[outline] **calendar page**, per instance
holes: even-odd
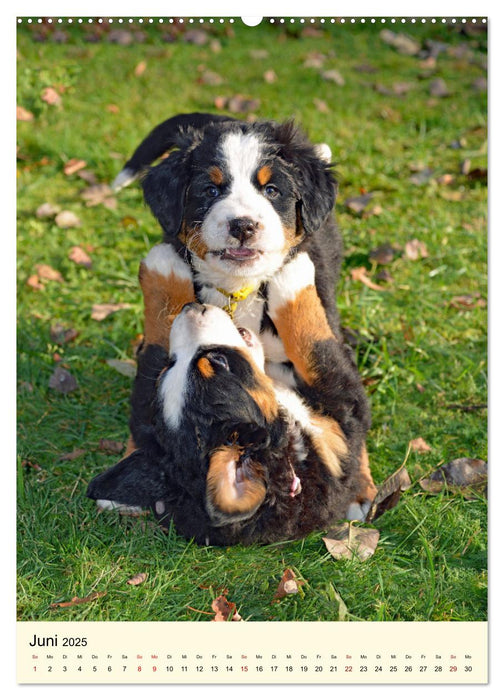
[[[16,20],[18,285],[17,442],[17,684],[486,684],[488,680],[487,551],[487,18],[478,15],[434,16],[319,14],[299,14],[201,15],[182,8],[167,16],[119,15],[20,15]]]

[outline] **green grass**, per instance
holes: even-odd
[[[463,36],[457,27],[407,26],[409,35],[445,42],[453,50],[441,53],[432,78],[420,77],[419,58],[401,55],[385,44],[374,26],[327,26],[319,37],[304,37],[278,26],[249,29],[236,24],[232,36],[219,26],[211,30],[221,49],[163,40],[161,27],[144,27],[145,41],[125,47],[110,43],[106,31],[96,44],[85,41],[85,28],[72,27],[66,43],[35,40],[38,27],[18,29],[18,104],[31,111],[35,120],[18,124],[18,620],[210,620],[211,602],[224,589],[245,620],[338,620],[343,599],[349,620],[486,620],[486,501],[445,493],[434,496],[423,493],[417,480],[443,463],[459,457],[486,457],[486,410],[472,408],[487,401],[486,307],[458,309],[450,302],[459,295],[486,295],[486,233],[487,195],[485,183],[460,174],[460,162],[470,158],[472,168],[486,168],[486,93],[475,90],[472,83],[484,75],[485,35]],[[84,494],[89,479],[115,461],[98,447],[101,438],[126,441],[131,380],[109,367],[105,360],[134,358],[134,342],[142,327],[137,272],[139,261],[160,236],[157,224],[144,205],[137,185],[120,192],[117,208],[87,207],[78,193],[87,185],[77,176],[64,176],[63,165],[69,158],[82,158],[101,182],[110,182],[146,132],[166,117],[182,111],[213,110],[215,96],[239,94],[261,99],[258,118],[298,118],[314,141],[327,141],[337,162],[340,190],[336,209],[347,252],[337,296],[344,325],[359,331],[365,339],[359,349],[359,365],[372,402],[373,423],[368,446],[374,478],[379,484],[403,462],[411,439],[422,436],[433,450],[426,454],[411,453],[406,464],[414,484],[395,508],[375,522],[382,535],[374,556],[365,562],[332,560],[318,532],[301,541],[265,547],[202,548],[159,530],[150,516],[130,518],[98,513]],[[386,268],[393,279],[379,292],[351,279],[351,270],[364,265],[371,280],[383,268],[369,261],[369,251],[388,242],[401,250],[415,237],[427,245],[427,257],[411,262],[400,254]],[[34,213],[46,201],[77,213],[82,226],[65,230]],[[76,391],[62,396],[48,388],[57,353],[80,384]],[[369,217],[352,214],[343,202],[363,191],[373,192],[382,212]],[[284,568],[292,568],[304,583],[298,595],[271,603]],[[337,68],[346,80],[343,87],[322,79],[318,70],[302,66],[313,51],[326,55],[324,69]],[[26,282],[41,262],[61,272],[63,282],[46,282],[43,290],[32,289]],[[99,322],[90,319],[93,303],[124,302],[132,305]],[[81,268],[67,258],[72,245],[91,246],[92,269]],[[49,330],[57,322],[80,333],[74,341],[61,345],[51,341]],[[89,595],[96,590],[108,594],[91,603],[51,610],[51,603]],[[39,97],[45,86],[64,86],[61,108],[46,105]],[[376,82],[391,88],[399,80],[413,85],[405,97],[383,95],[372,88]],[[202,65],[226,78],[217,88],[198,82]],[[412,165],[432,168],[433,177],[422,186],[411,183]],[[451,91],[449,98],[431,97],[428,83],[441,76]],[[126,583],[138,572],[148,572],[148,580],[137,588]],[[59,459],[78,447],[86,454],[67,462]],[[267,69],[274,69],[278,80],[271,85],[262,78]],[[354,70],[365,63],[378,71],[371,74]],[[251,58],[251,50],[267,50],[267,58]],[[314,98],[325,101],[328,112],[316,110]],[[451,184],[438,184],[437,177],[453,174]],[[133,71],[144,60],[146,70],[138,78]],[[452,51],[466,46],[471,54]]]

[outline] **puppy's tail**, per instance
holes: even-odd
[[[177,115],[157,125],[140,144],[119,174],[115,178],[111,186],[113,190],[118,191],[132,182],[154,161],[177,144],[177,138],[180,134],[181,130],[190,127],[197,129],[203,128],[210,124],[225,121],[235,121],[230,117],[205,113],[190,113]]]

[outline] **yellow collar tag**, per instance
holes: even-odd
[[[235,292],[231,293],[221,288],[216,288],[222,295],[226,297],[228,301],[226,305],[222,307],[224,311],[226,311],[232,320],[238,304],[238,302],[245,300],[256,288],[253,284],[250,286],[244,287],[239,290]]]

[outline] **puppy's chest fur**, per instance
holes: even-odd
[[[276,333],[273,325],[267,314],[267,286],[263,284],[257,290],[252,292],[244,299],[237,302],[233,317],[236,326],[247,328],[260,338],[265,354],[265,371],[269,376],[287,386],[294,387],[296,383],[292,369],[286,365],[288,360],[281,340]],[[212,286],[204,284],[196,286],[196,294],[198,301],[214,305],[222,308],[230,301],[223,293]]]

